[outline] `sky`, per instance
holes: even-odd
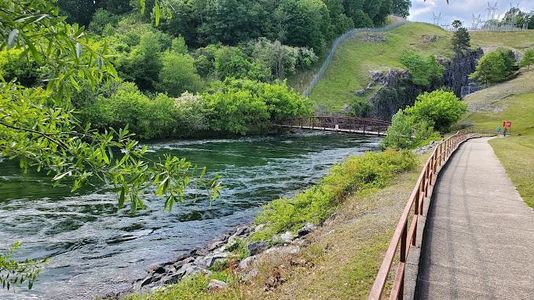
[[[437,15],[441,12],[442,15],[440,24],[451,24],[453,20],[458,19],[462,21],[466,27],[470,27],[472,23],[473,13],[477,16],[481,13],[481,19],[485,21],[488,17],[488,0],[450,0],[448,5],[445,0],[420,0],[412,0],[412,7],[410,13],[409,20],[433,23],[433,12]],[[490,0],[492,7],[497,3],[497,15],[503,16],[505,12],[509,10],[512,2],[515,7],[518,3],[522,11],[534,11],[534,0]]]

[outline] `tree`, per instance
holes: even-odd
[[[107,183],[117,194],[119,208],[129,204],[131,210],[135,211],[144,207],[141,196],[144,191],[151,191],[165,200],[165,209],[171,209],[176,201],[183,201],[185,190],[192,185],[203,186],[215,196],[218,189],[217,180],[190,180],[203,177],[203,173],[197,171],[192,164],[181,158],[169,156],[156,160],[148,159],[145,155],[147,149],[140,146],[127,129],[110,129],[106,132],[97,132],[77,119],[70,100],[73,94],[81,90],[78,82],[88,82],[93,89],[103,82],[116,78],[116,72],[108,59],[108,46],[90,40],[78,25],[65,24],[52,0],[8,0],[0,2],[0,49],[21,49],[27,58],[46,65],[49,71],[44,87],[27,87],[16,81],[7,82],[0,78],[0,155],[5,158],[17,159],[23,169],[33,168],[47,172],[55,183],[68,179],[74,192],[85,185],[100,182]],[[26,282],[31,287],[35,278],[25,271],[31,270],[30,266],[13,260],[10,252],[0,255],[0,278],[19,284]]]
[[[414,105],[398,112],[393,118],[392,123],[382,144],[384,148],[408,149],[420,146],[432,140],[439,138],[439,134],[435,130],[443,133],[449,131],[451,126],[458,121],[467,110],[467,105],[459,99],[451,92],[441,90],[437,90],[430,93],[425,93],[418,96]]]
[[[466,28],[462,27],[459,27],[454,33],[452,39],[452,44],[453,50],[456,55],[460,55],[464,53],[471,47],[470,40],[470,35]]]
[[[452,23],[452,27],[457,30],[458,29],[463,25],[461,21],[459,20],[454,20]]]
[[[410,115],[415,117],[417,122],[425,122],[431,126],[436,130],[442,133],[448,132],[451,126],[457,122],[467,110],[467,105],[458,98],[453,92],[441,90],[437,90],[432,92],[422,94],[418,96],[414,105],[406,109],[405,112]]]
[[[203,95],[205,102],[205,106],[204,110],[211,130],[215,132],[235,134],[246,134],[252,132],[261,132],[269,128],[270,124],[298,116],[306,116],[311,114],[311,104],[308,99],[301,96],[292,90],[284,83],[278,83],[272,84],[249,80],[228,79],[222,82],[215,83],[208,92]]]
[[[122,78],[126,80],[135,82],[142,90],[154,91],[156,88],[158,76],[161,69],[161,55],[163,47],[156,32],[148,31],[140,36],[139,44],[133,47],[131,51],[118,59],[118,69]]]
[[[518,68],[513,51],[509,49],[500,48],[495,51],[485,54],[480,60],[474,73],[470,75],[470,77],[481,82],[488,83],[495,83],[503,81],[509,78]]]
[[[202,85],[202,81],[196,70],[194,63],[194,59],[188,54],[181,54],[170,51],[167,52],[162,55],[162,67],[159,74],[159,84],[161,87],[162,91],[167,92],[171,97],[176,97],[187,91],[192,92],[196,92],[200,90]]]
[[[524,12],[519,9],[521,8],[516,7],[512,7],[511,9],[506,12],[501,22],[501,24],[510,25],[512,25],[519,28],[523,28],[524,24],[529,22],[529,16]]]
[[[116,26],[118,22],[118,16],[114,15],[110,12],[108,10],[102,9],[98,9],[95,13],[92,18],[92,20],[88,27],[89,31],[91,31],[97,34],[102,34],[106,28],[106,26]]]
[[[342,0],[324,0],[329,12],[330,20],[331,18],[330,30],[331,38],[335,38],[334,37],[344,33],[354,27],[354,23],[352,19],[347,16],[344,9]]]
[[[274,16],[280,24],[280,41],[286,44],[293,46],[304,47],[308,46],[318,53],[322,53],[325,49],[326,42],[330,21],[327,7],[321,0],[282,0]]]
[[[527,50],[526,50],[520,63],[520,66],[523,67],[527,67],[528,70],[530,70],[530,66],[534,64],[534,49],[529,49]]]
[[[409,11],[412,5],[411,0],[394,0],[393,3],[392,10],[393,14],[401,17],[405,18],[409,15]]]
[[[422,86],[429,86],[434,80],[441,79],[444,73],[444,67],[440,64],[439,64],[434,56],[430,56],[426,58],[419,55],[420,54],[414,53],[405,52],[400,56],[400,61],[408,70],[412,78],[413,83]]]

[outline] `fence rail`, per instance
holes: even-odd
[[[367,118],[346,117],[336,116],[313,116],[315,117],[297,118],[287,120],[280,125],[283,127],[316,130],[334,131],[341,132],[366,134],[375,135],[384,135],[390,125],[390,122],[377,119]]]
[[[410,252],[410,248],[416,245],[418,219],[423,213],[424,202],[431,197],[437,177],[441,169],[452,155],[462,143],[472,138],[482,136],[481,134],[473,133],[458,132],[458,133],[439,144],[435,148],[432,154],[426,163],[421,173],[401,216],[392,238],[368,298],[376,300],[382,297],[393,262],[398,255],[398,263],[389,299],[403,299],[404,289],[405,270],[407,257]]]

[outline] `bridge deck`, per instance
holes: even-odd
[[[311,126],[286,125],[279,125],[285,128],[301,129],[308,130],[328,131],[333,132],[351,133],[358,134],[370,135],[381,136],[386,136],[386,132],[381,132],[365,130],[344,129],[340,128],[338,129],[334,128]]]
[[[420,267],[417,282],[416,299],[534,299],[534,213],[522,200],[486,139],[477,139],[464,143],[443,171],[436,187],[426,226],[421,255]]]

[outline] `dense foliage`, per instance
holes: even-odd
[[[272,84],[243,79],[228,79],[223,82],[214,83],[205,93],[194,95],[186,92],[180,97],[174,99],[162,94],[151,97],[144,94],[132,83],[123,83],[118,86],[115,93],[108,97],[99,96],[97,100],[81,109],[81,118],[84,122],[93,124],[93,127],[103,130],[110,127],[115,128],[127,127],[143,139],[156,139],[174,137],[191,137],[236,134],[261,133],[269,129],[271,125],[292,117],[307,115],[311,113],[311,103],[305,98],[292,91],[285,83],[276,83]]]
[[[424,57],[416,53],[412,52],[404,52],[400,58],[400,62],[407,68],[410,73],[411,77],[413,83],[423,86],[427,86],[436,80],[443,78],[444,72],[444,67],[438,62],[434,56]]]
[[[79,0],[60,0],[59,4],[70,22],[86,25],[96,21],[100,26],[89,26],[93,28],[102,28],[107,25],[101,21],[108,20],[113,23],[113,16],[142,13],[144,22],[157,18],[161,23],[162,30],[173,36],[183,36],[189,46],[197,48],[219,43],[227,45],[235,45],[262,37],[279,41],[287,45],[312,47],[317,53],[321,53],[329,40],[351,28],[382,25],[389,14],[394,13],[403,16],[407,15],[411,4],[410,0],[284,0],[280,1],[264,0],[259,1],[237,0],[219,0],[216,4],[207,0],[146,0],[140,1],[106,0],[91,1]]]
[[[483,83],[497,83],[509,79],[518,69],[518,67],[514,52],[511,49],[500,48],[492,52],[485,54],[478,63],[475,73],[471,74],[471,78]]]
[[[398,112],[393,118],[392,124],[388,130],[388,134],[383,141],[383,148],[407,149],[414,148],[439,137],[438,132],[442,133],[447,132],[454,123],[456,123],[467,110],[467,105],[455,96],[453,92],[437,90],[432,92],[421,94],[417,99],[414,105]]]

